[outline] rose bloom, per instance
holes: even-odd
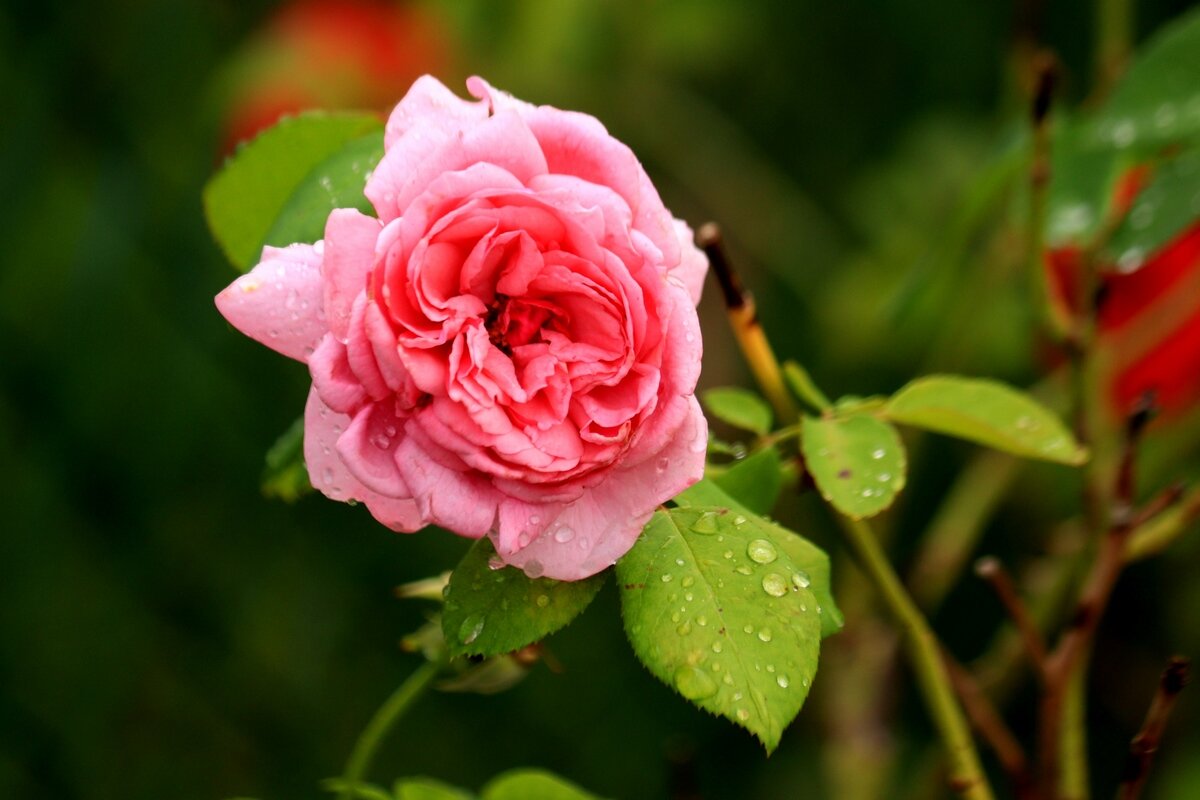
[[[361,501],[388,528],[411,532],[433,523],[467,537],[490,536],[499,558],[535,576],[574,580],[602,571],[630,548],[656,507],[702,477],[707,439],[707,425],[694,396],[702,349],[695,307],[707,265],[686,224],[671,217],[634,154],[591,116],[524,103],[473,77],[466,85],[478,102],[462,100],[428,75],[418,80],[392,113],[385,130],[385,154],[365,187],[379,218],[340,208],[328,216],[323,242],[264,249],[261,263],[218,295],[217,308],[240,331],[287,356],[307,362],[313,381],[305,413],[305,461],[314,486],[333,499]]]

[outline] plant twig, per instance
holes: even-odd
[[[1179,655],[1171,658],[1161,676],[1159,685],[1141,728],[1131,742],[1121,785],[1117,795],[1120,800],[1137,800],[1143,788],[1154,757],[1160,745],[1167,722],[1179,695],[1190,680],[1190,660]]]
[[[1007,774],[1018,798],[1024,800],[1033,797],[1034,785],[1025,751],[969,670],[948,653],[943,652],[944,659],[951,681],[974,728],[991,748]]]
[[[950,786],[959,796],[973,800],[985,800],[993,796],[982,769],[969,727],[957,699],[936,637],[891,566],[868,523],[843,517],[840,521],[864,571],[876,586],[885,604],[904,632],[910,660],[930,714],[942,740],[950,763]]]
[[[1050,797],[1058,797],[1064,705],[1073,674],[1079,668],[1095,634],[1121,571],[1126,562],[1125,555],[1134,520],[1134,461],[1141,435],[1154,413],[1154,397],[1144,397],[1127,421],[1115,486],[1109,530],[1102,540],[1067,628],[1045,662],[1045,689],[1042,699],[1039,749],[1044,793]]]
[[[781,420],[794,420],[799,411],[786,387],[780,367],[758,319],[753,297],[743,289],[740,279],[727,258],[719,226],[712,221],[700,226],[696,236],[697,243],[704,251],[721,288],[733,332],[757,382]]]
[[[433,661],[427,661],[408,677],[393,693],[376,712],[358,738],[344,771],[342,787],[337,800],[350,800],[368,770],[375,753],[384,736],[431,684],[440,672],[443,665]]]
[[[975,566],[976,574],[990,585],[1015,625],[1031,662],[1040,680],[1044,681],[1046,676],[1046,647],[1039,631],[1025,603],[1019,595],[1011,577],[999,560],[990,556],[979,559]]]
[[[1124,71],[1131,53],[1134,24],[1133,0],[1096,0],[1096,13],[1093,99],[1102,101]]]

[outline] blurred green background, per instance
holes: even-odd
[[[260,496],[263,452],[302,410],[306,371],[233,332],[214,310],[211,297],[235,276],[206,232],[199,196],[227,141],[232,99],[261,73],[261,34],[277,3],[181,0],[50,3],[9,0],[0,11],[0,264],[0,796],[16,798],[314,798],[320,778],[337,774],[362,724],[417,661],[396,643],[422,622],[423,606],[391,598],[392,586],[450,568],[468,543],[448,535],[393,536],[364,511],[309,497],[292,506]],[[1000,195],[993,230],[948,253],[954,213],[1011,149],[1023,114],[1008,66],[1021,11],[1008,3],[949,0],[804,1],[466,0],[416,7],[425,20],[409,71],[435,70],[453,88],[475,72],[524,99],[592,112],[640,154],[670,208],[694,223],[720,219],[778,350],[801,357],[830,392],[890,391],[919,370],[951,369],[1030,383],[1039,367],[1013,266],[1021,249],[1003,225],[1020,213],[1021,196]],[[427,773],[471,788],[511,766],[542,765],[608,797],[829,797],[819,758],[831,738],[819,674],[811,701],[769,761],[749,736],[688,706],[637,665],[622,635],[611,585],[585,616],[549,643],[561,672],[538,665],[520,686],[502,696],[430,695],[388,742],[374,770],[380,778]],[[1175,557],[1136,567],[1122,584],[1094,669],[1093,741],[1098,779],[1110,786],[1168,653],[1200,651],[1197,549],[1183,544]],[[1049,468],[1028,470],[1025,490],[989,530],[989,548],[1006,554],[1034,548],[1048,521],[1070,510],[1072,481]],[[1063,59],[1065,98],[1081,98],[1089,87],[1092,2],[1065,0],[1041,8],[1040,38]],[[1156,797],[1200,797],[1200,704],[1186,694],[1151,784]],[[919,476],[894,519],[900,558],[968,451],[942,444],[918,452]],[[989,597],[965,580],[936,622],[961,658],[977,656],[1000,617]],[[707,386],[746,381],[712,286],[703,304]],[[903,674],[891,677],[898,717],[892,731],[908,783],[929,733]],[[789,521],[834,552],[835,574],[848,563],[826,518],[802,499]],[[1139,39],[1190,5],[1182,0],[1138,2]],[[1013,723],[1027,732],[1032,695],[1019,693]]]

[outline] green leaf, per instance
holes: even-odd
[[[713,481],[731,496],[747,508],[759,514],[769,513],[777,502],[783,482],[783,467],[779,453],[774,447],[766,447],[731,465],[713,476]]]
[[[854,520],[873,516],[888,508],[905,485],[907,467],[905,450],[895,427],[874,417],[855,415],[847,417],[827,418],[803,417],[802,450],[807,468],[823,497],[839,511]]]
[[[817,668],[822,627],[816,599],[810,589],[811,579],[774,540],[773,532],[757,517],[743,515],[724,507],[696,506],[657,511],[632,549],[616,564],[626,632],[637,656],[652,673],[699,707],[728,719],[752,732],[772,752],[786,727],[802,707]]]
[[[282,434],[268,451],[265,459],[266,463],[261,485],[264,496],[277,498],[291,503],[313,490],[303,458],[303,444],[304,422],[301,416]]]
[[[1200,217],[1200,150],[1193,149],[1162,163],[1155,171],[1150,183],[1138,194],[1129,211],[1112,235],[1107,246],[1112,261],[1121,272],[1131,272],[1139,268],[1147,258],[1169,242]]]
[[[950,376],[929,376],[911,382],[894,395],[883,410],[884,416],[893,421],[961,438],[1024,457],[1072,465],[1082,464],[1087,458],[1087,450],[1078,444],[1072,435],[1054,414],[1026,394],[997,381]]]
[[[770,407],[763,398],[751,391],[737,387],[722,387],[706,390],[702,395],[702,399],[710,414],[736,428],[753,432],[762,435],[770,431],[773,418]]]
[[[1140,49],[1133,62],[1089,128],[1091,145],[1121,149],[1136,147],[1140,149],[1155,148],[1200,134],[1200,8],[1180,17],[1160,30]]]
[[[481,792],[480,800],[598,800],[597,796],[585,791],[579,787],[547,771],[528,768],[507,771],[495,778],[486,785]]]
[[[349,142],[341,149],[315,166],[296,187],[264,239],[266,245],[283,246],[296,242],[313,243],[324,237],[325,225],[330,212],[336,208],[353,208],[373,216],[373,208],[364,195],[364,189],[370,173],[378,163],[384,152],[382,134],[375,132]]]
[[[1082,141],[1084,134],[1082,127],[1069,120],[1060,120],[1055,126],[1051,157],[1051,179],[1047,195],[1046,227],[1045,236],[1048,245],[1054,247],[1071,244],[1082,245],[1092,242],[1110,213],[1110,208],[1118,178],[1137,161],[1133,155],[1106,149],[1088,148]]]
[[[269,233],[296,190],[312,171],[351,142],[372,133],[381,138],[382,124],[376,116],[368,114],[309,112],[282,121],[239,149],[204,188],[204,206],[210,229],[232,263],[244,271],[256,263]]]
[[[381,787],[365,782],[351,783],[341,778],[331,778],[321,781],[322,788],[328,792],[340,794],[348,789],[350,797],[360,800],[392,800],[392,796]]]
[[[808,575],[811,581],[810,589],[818,601],[818,614],[821,618],[822,638],[836,633],[842,628],[844,620],[832,594],[831,568],[829,558],[823,550],[796,533],[768,520],[759,518],[759,522],[766,526],[771,541],[788,555],[796,566]],[[703,479],[675,498],[675,503],[680,506],[709,506],[725,508],[748,517],[754,516],[753,512],[726,493],[710,479]]]
[[[511,652],[538,641],[567,625],[590,604],[604,581],[605,572],[583,580],[566,582],[545,578],[529,578],[521,570],[508,566],[499,567],[491,541],[485,538],[477,541],[469,550],[452,574],[446,590],[442,624],[447,644],[452,655],[497,655]]]
[[[393,786],[393,794],[394,800],[473,800],[474,795],[469,792],[432,778],[424,777],[412,777],[398,779]]]

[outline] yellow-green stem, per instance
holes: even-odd
[[[1130,55],[1134,31],[1134,21],[1133,0],[1096,0],[1096,27],[1094,63],[1094,90],[1096,98],[1104,98],[1125,69]]]
[[[404,681],[376,712],[360,735],[345,768],[338,800],[349,800],[355,796],[355,787],[362,781],[383,738],[393,726],[432,683],[441,670],[441,663],[426,662]]]
[[[993,796],[982,769],[970,729],[953,689],[935,636],[883,553],[871,528],[866,521],[843,519],[843,527],[864,571],[875,585],[885,604],[904,632],[910,662],[918,680],[926,705],[943,742],[949,762],[951,786],[962,797],[972,800],[990,800]]]
[[[1087,657],[1080,659],[1081,666],[1071,674],[1065,692],[1062,712],[1063,722],[1059,747],[1059,789],[1062,800],[1087,800],[1090,796],[1087,771],[1086,698],[1087,674]]]

